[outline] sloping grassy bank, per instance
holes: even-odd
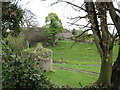
[[[60,41],[60,44],[55,47],[49,47],[53,52],[53,61],[59,62],[63,62],[78,64],[94,64],[92,65],[100,64],[101,61],[99,53],[95,45],[96,44],[81,44],[79,43],[75,44],[71,49],[72,44],[73,46],[74,41]],[[118,46],[116,46],[118,45],[114,46],[113,59],[114,60],[116,59],[118,50]]]
[[[69,85],[71,87],[75,87],[80,88],[79,82],[84,86],[89,85],[93,83],[97,80],[99,74],[98,74],[100,70],[100,66],[99,66],[101,61],[100,59],[99,52],[98,52],[96,47],[95,44],[82,44],[78,43],[73,46],[73,48],[70,48],[71,46],[74,42],[72,41],[60,41],[60,44],[55,47],[49,47],[53,52],[53,61],[57,63],[53,63],[53,70],[56,70],[53,72],[48,72],[44,73],[51,79],[51,81],[60,86],[65,85]],[[115,47],[114,45],[113,56],[113,60],[115,60],[117,56],[118,48],[117,44]],[[97,66],[94,66],[95,64]],[[91,66],[92,64],[93,66]],[[86,73],[87,71],[87,75]]]

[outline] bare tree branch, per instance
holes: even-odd
[[[76,38],[74,43],[73,44],[70,48],[71,49],[77,42],[77,38],[82,36],[82,35],[92,29],[88,29],[84,31],[79,35],[74,38]]]
[[[84,16],[80,16],[72,18],[67,17],[67,19],[72,19],[70,20],[75,19],[80,18],[80,19],[88,17],[86,16],[88,15]]]
[[[113,47],[115,42],[115,39],[119,36],[117,32],[114,36],[113,34],[111,45],[111,47]]]
[[[92,29],[88,29],[84,31],[79,35],[75,37],[77,38],[80,37],[85,33],[91,30]]]
[[[61,0],[59,1],[58,1],[54,3],[51,4],[51,6],[60,2],[64,2],[73,6],[85,11],[86,13],[87,11],[87,10],[81,7],[84,5],[80,6],[79,6],[70,2]]]
[[[90,23],[87,23],[87,25],[82,25],[74,23],[66,22],[71,25],[68,26],[76,25],[77,26],[81,26],[82,30],[84,28],[92,28],[88,26]]]
[[[115,24],[109,23],[106,25],[113,25]]]
[[[72,6],[72,8],[76,11],[80,12],[81,10],[80,8],[79,10],[77,6],[77,9],[76,7]],[[84,5],[85,5],[84,2],[81,6],[82,9]]]
[[[53,6],[53,5],[58,3],[60,2],[55,2],[50,5]]]
[[[116,8],[115,9],[119,14],[120,12],[120,10]]]
[[[120,38],[120,19],[116,12],[115,13],[115,9],[112,2],[111,4],[110,2],[110,5],[109,12],[113,22],[114,23],[118,33],[118,34]]]
[[[82,28],[82,29],[86,27],[88,28],[92,28],[88,26],[90,23],[90,21],[88,24],[83,27]]]
[[[61,1],[71,5],[81,9],[81,10],[85,10],[83,11],[87,12],[87,10],[83,8],[80,6],[79,6],[67,1]]]

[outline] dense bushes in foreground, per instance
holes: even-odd
[[[8,88],[16,89],[19,88],[31,88],[37,90],[35,89],[46,88],[51,88],[55,87],[48,79],[48,77],[47,79],[41,71],[36,68],[35,67],[36,63],[34,59],[29,55],[26,57],[22,57],[21,55],[22,53],[18,51],[14,51],[14,47],[6,40],[7,41],[2,41],[3,45],[2,60],[2,69],[3,67],[2,74],[2,81],[3,87],[2,87],[3,89]]]

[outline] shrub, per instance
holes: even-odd
[[[28,57],[23,57],[21,56],[21,52],[17,51],[17,52],[14,51],[14,47],[7,41],[3,41],[3,45],[2,62],[2,66],[3,70],[2,73],[3,77],[2,79],[3,89],[10,88],[14,89],[25,88],[32,88],[33,90],[44,88],[54,88],[54,85],[50,82],[48,78],[46,78],[42,72],[41,72],[37,70],[39,69],[35,68],[36,64],[35,60],[29,55],[26,56]]]
[[[29,47],[28,42],[27,44],[27,40],[26,42],[24,36],[14,37],[12,35],[8,35],[8,39],[11,44],[13,45],[15,51],[16,50],[21,50]]]

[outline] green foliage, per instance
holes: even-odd
[[[29,47],[26,41],[25,40],[24,36],[13,37],[12,35],[8,35],[7,39],[8,39],[11,44],[13,45],[15,51],[16,50],[22,50]]]
[[[23,17],[24,11],[21,9],[23,8],[21,8],[15,4],[11,4],[6,2],[7,3],[4,2],[2,6],[2,34],[3,38],[8,36],[9,32],[8,34],[7,30],[10,30],[10,33],[14,36],[18,36],[18,35],[20,32],[20,27],[23,23]]]
[[[3,41],[3,45],[2,66],[3,70],[2,71],[3,79],[2,77],[3,81],[2,79],[3,87],[3,89],[9,88],[13,89],[26,88],[30,89],[30,88],[34,90],[34,89],[36,90],[40,90],[42,88],[52,88],[54,87],[52,83],[48,80],[48,77],[47,79],[41,71],[34,67],[38,64],[34,61],[36,60],[30,56],[32,55],[28,55],[25,57],[24,57],[21,55],[23,54],[18,51],[14,52],[14,47],[6,40],[7,41]]]
[[[61,21],[55,13],[52,13],[48,14],[48,15],[45,19],[46,25],[44,27],[47,31],[47,32],[49,35],[48,40],[49,38],[48,42],[49,41],[48,43],[53,45],[54,47],[55,44],[56,36],[55,36],[57,33],[62,31],[63,29],[62,22]]]

